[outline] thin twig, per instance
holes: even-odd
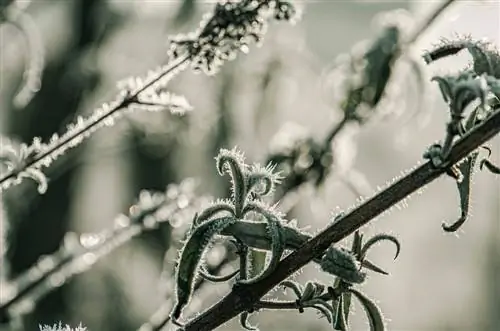
[[[347,213],[291,254],[281,261],[271,275],[252,285],[243,285],[235,286],[231,292],[216,304],[186,324],[182,331],[212,330],[225,323],[245,311],[251,311],[255,304],[263,296],[281,282],[299,270],[317,256],[321,254],[332,244],[344,239],[365,224],[416,191],[444,174],[448,168],[435,168],[430,162],[426,162],[355,209]],[[499,109],[484,122],[458,141],[453,147],[449,155],[449,164],[453,165],[499,133],[500,129],[500,111]]]
[[[157,192],[154,196],[144,190],[141,203],[141,195],[136,203],[129,209],[135,213],[128,216],[122,215],[115,219],[115,226],[113,230],[107,229],[95,234],[90,235],[92,242],[83,245],[81,238],[75,232],[65,238],[64,243],[55,253],[45,256],[37,263],[11,281],[8,286],[13,292],[6,290],[7,294],[0,303],[0,320],[5,319],[11,314],[12,307],[18,305],[24,300],[36,302],[58,285],[52,285],[51,278],[66,281],[75,275],[85,271],[92,265],[122,245],[145,232],[156,229],[161,223],[168,222],[178,214],[199,204],[201,199],[194,196],[190,196],[193,192],[187,191],[181,184],[177,186],[182,191],[175,197],[168,198],[163,194]],[[187,204],[180,207],[178,199],[187,199]]]
[[[158,74],[150,78],[146,83],[130,93],[113,107],[113,109],[106,112],[96,120],[89,123],[67,137],[58,141],[58,143],[40,154],[35,156],[23,165],[23,170],[27,169],[47,157],[51,155],[56,151],[67,145],[77,137],[81,136],[106,120],[106,119],[111,117],[119,111],[129,106],[137,101],[138,96],[166,76],[181,66],[189,60],[189,54],[185,56],[177,59]],[[0,178],[0,186],[5,182],[19,175],[19,169],[15,169]]]
[[[450,5],[456,1],[457,0],[446,0],[436,8],[429,17],[426,18],[415,31],[412,35],[407,42],[408,44],[412,44],[418,40],[421,36],[434,22]]]

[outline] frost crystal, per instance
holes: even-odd
[[[87,331],[87,328],[82,326],[81,322],[76,328],[72,328],[67,324],[63,326],[61,321],[59,324],[55,324],[51,326],[49,325],[39,325],[39,330],[42,331]]]

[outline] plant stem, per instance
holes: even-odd
[[[111,110],[106,112],[97,120],[89,123],[73,134],[60,140],[59,142],[49,149],[31,158],[26,162],[21,170],[17,169],[9,172],[0,178],[0,185],[10,179],[14,178],[19,175],[19,173],[29,168],[68,144],[74,139],[95,127],[122,109],[126,108],[131,104],[137,101],[138,96],[164,77],[182,65],[189,60],[189,54],[187,54],[183,57],[178,58],[160,73],[150,79],[147,83],[133,91],[121,101]]]
[[[436,179],[447,171],[447,168],[434,168],[431,162],[427,162],[353,210],[347,213],[310,240],[297,250],[293,252],[280,262],[272,274],[255,284],[234,286],[231,292],[216,304],[186,324],[182,331],[190,331],[201,330],[208,331],[216,328],[245,311],[251,310],[261,297],[281,282],[296,272],[316,257],[323,253],[330,245],[339,241],[351,234],[371,220],[419,189]],[[492,138],[500,131],[500,110],[497,110],[484,122],[455,143],[449,155],[449,162],[450,166],[461,160],[473,151]]]
[[[283,310],[283,309],[292,310],[299,309],[299,306],[296,301],[258,301],[254,306],[255,310],[264,309],[271,309],[278,310],[276,309]]]

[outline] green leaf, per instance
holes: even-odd
[[[500,174],[500,167],[494,164],[490,161],[487,159],[482,159],[480,163],[480,168],[482,171],[483,167],[485,167],[491,172],[495,174]]]
[[[244,155],[236,149],[231,150],[221,149],[216,159],[216,166],[218,171],[221,176],[227,173],[231,175],[232,195],[234,206],[234,211],[237,218],[241,218],[241,212],[244,206],[245,201],[247,197],[247,189],[246,176],[247,166],[244,162]]]
[[[462,173],[463,177],[462,181],[456,181],[457,186],[459,193],[460,198],[461,216],[453,224],[449,225],[443,222],[442,228],[447,232],[453,232],[458,230],[461,226],[467,219],[469,215],[470,197],[470,191],[472,183],[472,178],[474,171],[474,166],[476,161],[478,157],[478,153],[479,152],[475,151],[468,156],[465,160],[458,165],[458,169]]]
[[[361,250],[360,256],[360,260],[363,261],[369,249],[375,244],[381,241],[389,241],[395,244],[396,248],[396,253],[394,258],[395,260],[398,256],[400,252],[401,247],[400,243],[397,239],[397,238],[391,235],[385,234],[378,234],[373,237],[367,241],[364,245]]]
[[[362,283],[366,277],[366,273],[360,271],[360,265],[352,253],[342,248],[336,248],[335,246],[331,246],[325,253],[321,260],[320,266],[322,270],[335,276],[337,276],[349,283]]]
[[[205,279],[212,282],[224,282],[229,280],[233,278],[238,274],[239,274],[239,270],[236,270],[226,275],[216,276],[211,274],[206,270],[202,268],[199,272],[200,275]]]
[[[348,323],[347,318],[345,312],[346,312],[345,308],[344,295],[343,293],[339,298],[337,302],[336,311],[335,321],[333,325],[334,330],[344,331],[348,331]]]
[[[179,319],[182,310],[189,302],[193,293],[195,280],[205,251],[213,237],[218,234],[224,229],[237,221],[234,217],[224,217],[206,221],[193,229],[182,249],[177,267],[176,278],[176,293],[177,301],[172,311],[171,318],[176,321]]]
[[[240,316],[240,325],[245,329],[251,331],[258,331],[259,329],[257,327],[250,325],[248,320],[250,316],[250,313],[246,312],[242,312]]]
[[[349,288],[348,291],[352,293],[359,300],[365,311],[367,315],[370,327],[370,331],[384,331],[385,327],[383,317],[381,312],[378,306],[361,292],[353,288]]]

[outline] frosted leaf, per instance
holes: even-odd
[[[39,138],[35,138],[30,146],[24,143],[20,144],[5,138],[2,138],[2,145],[0,151],[0,166],[3,165],[0,169],[4,168],[6,170],[0,174],[0,192],[14,184],[18,184],[24,178],[32,178],[38,185],[38,190],[41,195],[47,190],[48,179],[45,176],[32,161],[42,151],[43,147]]]
[[[177,95],[167,92],[161,92],[156,94],[143,94],[138,98],[139,102],[134,104],[134,108],[141,109],[148,111],[165,111],[165,110],[177,115],[183,115],[187,112],[191,111],[193,108],[189,103],[185,97]]]

